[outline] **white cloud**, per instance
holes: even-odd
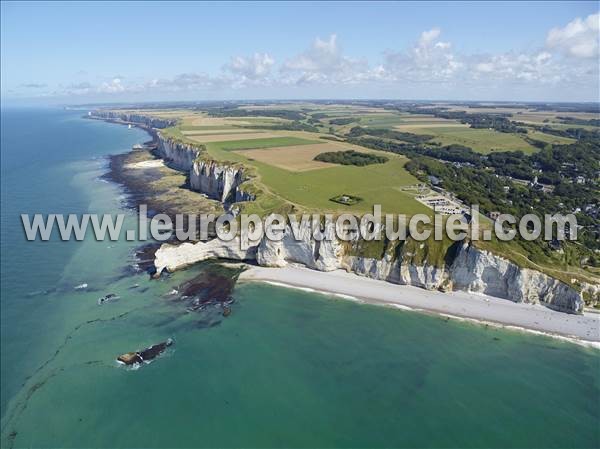
[[[281,70],[284,75],[281,80],[285,83],[305,84],[310,83],[340,83],[345,84],[354,83],[369,78],[369,70],[367,61],[354,59],[344,56],[337,40],[337,35],[333,34],[325,41],[317,37],[306,51],[286,61],[283,65]]]
[[[430,46],[430,45],[434,40],[438,38],[442,31],[438,28],[433,28],[433,29],[426,31],[422,32],[419,40],[418,45],[420,47],[425,47]]]
[[[109,82],[103,82],[98,88],[98,92],[103,93],[117,93],[124,92],[126,89],[122,83],[120,78],[114,78]]]
[[[474,62],[474,79],[504,79],[510,81],[523,81],[554,82],[559,81],[565,70],[559,70],[550,53],[543,51],[534,54],[518,53],[507,53],[485,57],[479,62]]]
[[[546,40],[546,44],[548,48],[562,51],[568,55],[579,58],[593,58],[598,56],[600,33],[600,14],[588,15],[587,19],[577,18],[570,22],[563,28],[554,28],[549,31]]]
[[[417,82],[440,81],[449,81],[454,77],[464,68],[464,64],[451,50],[451,43],[437,40],[441,36],[441,31],[438,27],[422,32],[417,42],[409,49],[396,52],[386,52],[384,67],[392,78]]]
[[[201,90],[213,89],[222,86],[225,80],[220,77],[215,77],[205,73],[187,72],[189,73],[181,73],[170,78],[156,78],[139,86],[129,86],[133,91],[147,91],[170,92],[191,92]]]
[[[448,42],[438,42],[434,45],[436,49],[437,48],[444,49],[449,49],[451,46],[452,45]]]
[[[146,81],[131,82],[125,83],[122,78],[113,78],[95,85],[88,82],[73,83],[52,92],[52,95],[65,95],[80,96],[99,95],[132,94],[148,92],[182,92],[216,88],[224,83],[221,78],[215,77],[202,73],[182,73],[170,78],[157,78]]]
[[[337,36],[333,33],[326,42],[317,37],[310,48],[301,54],[287,61],[284,65],[284,69],[308,72],[328,72],[335,71],[339,62],[344,61],[337,43]]]
[[[266,78],[269,74],[275,62],[273,58],[268,53],[254,53],[254,55],[248,57],[238,56],[231,59],[231,60],[224,68],[234,74],[239,75],[249,80],[257,80]]]
[[[94,86],[88,82],[79,82],[77,83],[72,83],[67,86],[64,90],[65,93],[69,95],[84,95],[89,93],[95,90]]]

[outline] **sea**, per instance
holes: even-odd
[[[136,214],[128,205],[125,188],[106,180],[108,156],[131,151],[132,145],[149,139],[143,130],[83,118],[86,112],[60,109],[6,108],[1,111],[1,447],[123,448],[261,447],[364,447],[443,448],[600,447],[600,351],[548,337],[495,328],[415,312],[361,304],[326,295],[258,283],[237,283],[232,291],[231,315],[224,317],[207,309],[192,310],[187,302],[170,297],[177,288],[196,276],[212,279],[215,264],[202,264],[157,280],[135,268],[137,241],[96,241],[90,234],[82,241],[26,241],[20,214],[125,213],[125,227],[136,228]],[[115,362],[119,354],[142,349],[170,338],[175,343],[150,363],[132,369]],[[98,298],[112,292],[121,299],[98,306]]]

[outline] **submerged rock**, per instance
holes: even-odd
[[[110,293],[106,295],[105,296],[98,299],[98,305],[102,305],[108,302],[113,302],[119,300],[120,298],[121,297],[116,294],[112,293]]]
[[[233,301],[232,294],[237,277],[242,270],[225,267],[215,264],[208,264],[198,275],[180,285],[168,295],[174,300],[187,302],[188,311],[201,311],[210,306],[228,307]]]
[[[173,344],[173,340],[170,338],[165,341],[151,346],[143,350],[134,352],[130,352],[120,355],[116,360],[126,365],[138,365],[144,362],[148,362],[152,360],[165,351],[167,347],[171,346]]]

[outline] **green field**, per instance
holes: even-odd
[[[250,162],[258,168],[260,179],[270,190],[275,191],[284,198],[289,201],[309,209],[336,212],[362,212],[371,210],[373,204],[381,204],[384,212],[404,213],[410,215],[417,213],[431,214],[431,210],[415,200],[413,196],[400,190],[400,187],[419,182],[403,168],[407,159],[397,157],[384,164],[379,164],[361,167],[351,166],[341,166],[324,169],[301,172],[292,172],[268,165],[256,162]],[[329,199],[341,194],[345,194],[363,198],[360,203],[350,206],[335,204]]]
[[[433,141],[443,145],[458,144],[470,147],[475,151],[483,154],[487,154],[496,151],[510,151],[519,150],[529,154],[538,150],[524,140],[521,136],[511,133],[503,133],[492,130],[445,126],[417,127],[412,128],[407,126],[402,128],[403,131],[418,134],[427,134],[435,136]]]
[[[421,213],[431,214],[431,210],[415,200],[413,196],[399,189],[404,186],[419,182],[403,168],[407,159],[396,157],[386,163],[361,167],[351,166],[340,166],[303,172],[292,172],[255,161],[246,162],[256,167],[261,181],[271,192],[275,192],[286,200],[308,210],[335,212],[363,212],[372,210],[372,204],[381,204],[383,212],[410,214]],[[350,206],[333,203],[329,199],[342,194],[350,195],[362,198],[360,203]]]
[[[196,125],[198,126],[190,125],[181,125],[177,127],[180,129],[178,130],[185,131],[195,131],[214,130],[218,130],[235,129],[240,127],[236,127],[229,125]]]
[[[533,130],[529,130],[527,135],[533,139],[548,143],[555,144],[571,144],[577,141],[574,139],[548,134],[538,131]]]
[[[267,188],[262,201],[267,201],[268,209],[287,202],[293,203],[301,209],[313,211],[348,212],[362,212],[371,210],[373,204],[381,204],[384,211],[408,214],[423,213],[430,214],[431,210],[415,200],[412,194],[401,191],[402,186],[415,184],[419,182],[403,168],[407,161],[404,157],[377,152],[391,158],[387,163],[361,167],[351,166],[333,166],[329,168],[299,172],[294,172],[246,158],[235,150],[301,145],[321,142],[293,137],[259,139],[212,143],[206,145],[208,153],[213,159],[240,162],[255,168],[258,179],[252,181]],[[347,194],[360,197],[364,200],[352,207],[334,203],[329,199],[341,194]],[[260,213],[267,208],[263,205],[249,203],[247,210]],[[284,201],[277,201],[277,197]]]
[[[383,128],[397,126],[405,123],[405,121],[401,115],[395,114],[370,114],[366,115],[361,115],[357,117],[361,118],[359,122],[361,126]]]
[[[590,131],[599,130],[600,128],[600,127],[591,125],[566,124],[562,123],[557,123],[552,122],[548,123],[544,123],[543,125],[557,130],[563,130],[571,128],[578,128],[585,129]]]

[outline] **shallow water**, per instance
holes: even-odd
[[[117,186],[98,180],[107,167],[103,156],[124,151],[148,138],[142,131],[81,119],[78,112],[51,110],[2,111],[2,446],[59,447],[334,447],[597,447],[600,443],[600,352],[565,342],[409,312],[353,303],[332,297],[261,284],[244,283],[236,286],[231,316],[224,318],[213,310],[189,313],[187,303],[167,294],[208,268],[204,264],[159,281],[150,281],[147,275],[126,272],[135,242],[25,242],[17,214],[25,212],[118,212],[123,193]],[[132,371],[116,364],[117,355],[146,347],[172,337],[176,343],[151,363]],[[111,291],[119,294],[121,300],[98,307],[97,298]],[[74,291],[74,285],[89,283],[88,291]],[[135,226],[135,217],[129,213],[126,226]]]

